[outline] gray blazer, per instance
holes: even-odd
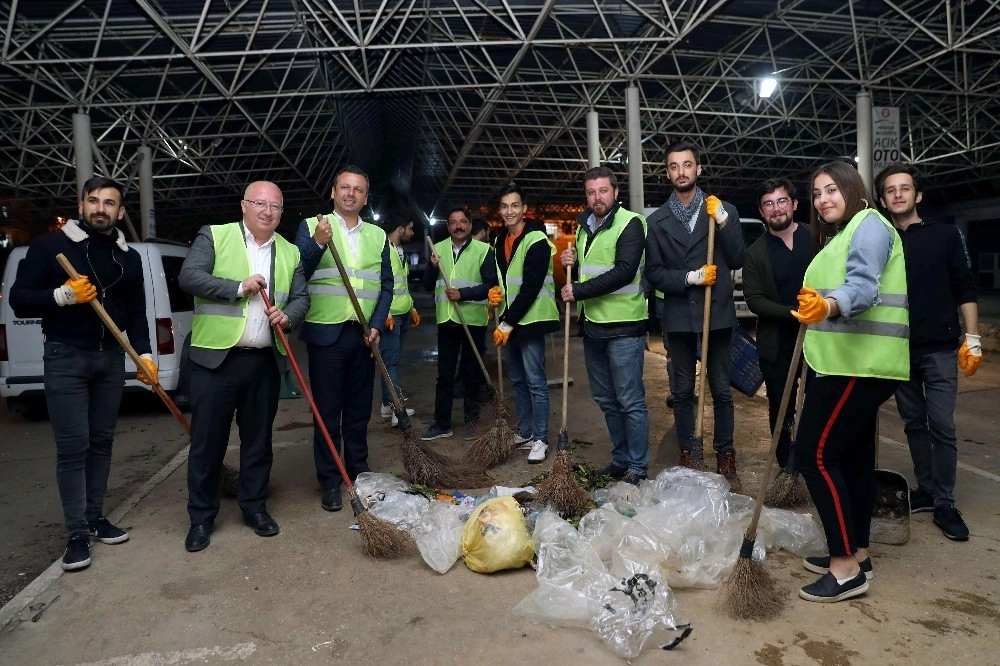
[[[199,231],[184,261],[179,276],[179,284],[182,289],[193,296],[234,304],[239,300],[236,295],[240,282],[212,275],[215,261],[215,252],[211,226],[203,226]],[[282,310],[289,317],[290,325],[286,332],[290,332],[300,326],[309,308],[309,295],[301,261],[294,269],[288,302]],[[217,368],[229,353],[228,349],[209,349],[191,345],[190,360],[208,369]],[[280,370],[284,372],[285,358],[277,351],[275,332],[271,329],[272,347]],[[267,278],[269,298],[273,299],[274,289],[274,253],[272,253],[272,264]]]
[[[704,208],[700,211],[693,233],[689,234],[683,223],[674,217],[668,204],[664,204],[648,217],[645,276],[650,286],[664,293],[662,327],[663,333],[701,332],[703,317],[705,288],[688,286],[685,281],[686,273],[706,264],[708,245],[708,226],[710,219]],[[715,232],[714,263],[717,267],[717,280],[712,290],[710,317],[710,330],[731,328],[737,325],[731,271],[743,267],[745,248],[738,212],[731,203],[722,202],[729,218],[725,228]]]

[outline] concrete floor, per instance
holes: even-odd
[[[620,662],[591,632],[533,624],[511,613],[510,608],[537,586],[531,569],[481,576],[460,563],[442,577],[415,556],[395,562],[372,561],[361,553],[349,510],[333,514],[322,511],[312,466],[310,417],[304,400],[284,400],[279,409],[270,510],[283,529],[277,537],[262,539],[242,524],[236,504],[225,502],[209,549],[191,555],[182,548],[186,530],[185,439],[170,415],[152,409],[125,416],[119,426],[113,486],[119,489],[109,502],[112,518],[131,531],[131,541],[117,546],[94,544],[90,569],[66,574],[55,561],[0,611],[0,664],[350,663],[367,664],[552,663],[603,664]],[[795,589],[814,578],[787,552],[769,558],[776,578],[788,592],[789,606],[778,620],[759,624],[730,622],[717,608],[718,590],[676,590],[678,607],[695,631],[671,656],[649,650],[631,663],[648,664],[680,659],[686,664],[838,665],[880,663],[1000,664],[1000,584],[998,577],[1000,460],[997,455],[1000,361],[991,353],[975,378],[961,380],[958,419],[961,453],[957,498],[973,534],[966,544],[947,541],[925,513],[912,517],[911,540],[903,546],[872,546],[877,575],[867,596],[837,605],[810,604],[796,599]],[[32,424],[2,418],[3,541],[15,556],[41,555],[50,563],[63,547],[47,423]],[[578,450],[577,457],[598,464],[606,463],[608,447],[604,421],[590,397],[580,340],[571,339],[570,436],[594,443]],[[409,352],[401,380],[410,393],[417,429],[428,424],[433,401],[434,361],[431,316],[407,341]],[[765,398],[736,396],[737,440],[742,476],[750,489],[760,480],[767,446]],[[670,437],[672,417],[664,408],[665,365],[654,341],[645,361],[655,473],[673,461],[676,443]],[[882,410],[882,465],[913,477],[901,426],[891,401]],[[374,416],[370,434],[373,468],[401,475],[399,433]],[[492,472],[498,484],[522,484],[540,471],[519,457]],[[30,518],[44,527],[18,526],[27,507],[20,489],[42,508]],[[552,390],[552,430],[558,430],[561,389]],[[440,444],[445,452],[456,455],[464,445],[459,437]],[[549,354],[549,376],[558,377],[561,366]]]

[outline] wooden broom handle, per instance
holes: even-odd
[[[706,395],[705,386],[707,373],[708,349],[711,315],[711,307],[712,285],[705,285],[701,345],[701,362],[698,385],[699,395],[695,433],[695,438],[700,440],[703,434],[704,410]],[[714,259],[714,246],[716,222],[709,214],[708,245],[706,264],[711,265]]]

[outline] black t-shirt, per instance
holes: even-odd
[[[788,306],[791,311],[798,308],[797,296],[803,284],[804,275],[814,255],[812,237],[807,227],[800,224],[793,235],[793,248],[789,249],[781,238],[769,233],[765,234],[767,245],[768,257],[777,291],[777,301]],[[779,330],[779,345],[793,345],[799,326],[795,321],[782,324]]]

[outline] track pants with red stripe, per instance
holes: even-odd
[[[869,544],[870,524],[876,498],[875,451],[875,436],[878,409],[895,391],[899,381],[893,380],[825,375],[813,377],[808,385],[795,445],[797,466],[807,485],[824,527],[830,556],[839,557],[853,554],[860,548],[867,548]]]

